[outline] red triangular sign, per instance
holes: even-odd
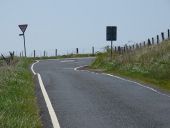
[[[24,33],[28,25],[26,24],[22,24],[24,25],[18,25],[22,32]]]

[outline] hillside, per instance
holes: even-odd
[[[97,69],[101,69],[107,72],[119,75],[137,80],[142,81],[140,82],[148,83],[161,89],[170,90],[170,40],[166,40],[158,45],[147,46],[137,49],[121,54],[118,53],[114,53],[112,61],[110,61],[110,53],[108,49],[106,51],[108,52],[102,53],[98,53],[97,57],[95,61],[91,66],[91,68]]]

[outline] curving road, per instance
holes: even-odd
[[[73,59],[55,60],[51,60],[41,61],[34,66],[35,72],[40,74],[41,76],[53,107],[58,118],[59,122],[61,128],[170,128],[170,96],[162,95],[147,88],[138,85],[138,84],[102,74],[98,74],[85,71],[75,71],[74,68],[80,66],[89,64],[94,60],[91,58],[85,58],[81,59]],[[47,109],[40,91],[39,87],[37,85],[37,93],[38,101],[40,105],[40,110],[44,126],[49,128],[52,127]]]

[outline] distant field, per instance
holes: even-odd
[[[72,58],[85,57],[92,57],[96,55],[90,54],[67,54],[69,55],[56,56],[58,57],[54,56],[48,57],[47,56],[43,57],[37,57],[33,59],[38,59],[36,60],[41,59],[57,59],[68,58]]]
[[[40,128],[41,126],[40,118],[38,112],[38,108],[36,102],[35,94],[34,89],[33,78],[31,73],[29,69],[29,64],[31,64],[31,60],[27,59],[19,59],[18,63],[16,65],[8,66],[0,66],[0,128]]]
[[[107,72],[115,74],[137,80],[141,82],[147,83],[160,89],[165,90],[169,90],[170,92],[170,40],[167,40],[158,45],[146,46],[142,48],[129,52],[121,54],[115,53],[114,53],[112,62],[111,60],[110,62],[110,52],[100,53],[98,54],[96,59],[94,63],[91,66],[91,68],[96,69],[101,69]]]

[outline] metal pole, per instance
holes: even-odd
[[[111,42],[111,61],[112,59],[113,49],[112,44],[112,40]]]
[[[27,57],[26,53],[26,49],[25,38],[25,34],[23,32],[24,43],[24,47],[25,57]]]

